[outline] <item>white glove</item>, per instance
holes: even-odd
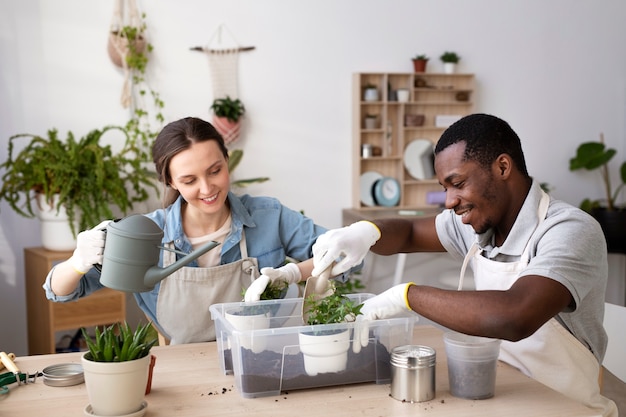
[[[260,272],[262,275],[252,282],[252,283],[246,291],[244,297],[244,301],[247,302],[259,301],[261,295],[269,284],[278,281],[284,281],[288,284],[296,283],[301,280],[301,273],[298,267],[295,263],[288,263],[285,265],[276,269],[268,267],[262,268]]]
[[[331,276],[336,276],[361,263],[372,245],[374,245],[381,235],[380,230],[372,223],[368,221],[360,221],[343,228],[328,231],[317,238],[316,243],[312,246],[314,261],[314,268],[312,272],[312,276],[318,276],[329,266],[336,261],[331,271]]]
[[[83,274],[90,270],[94,264],[101,264],[103,259],[103,255],[105,243],[105,234],[104,230],[111,221],[110,219],[102,222],[97,226],[89,230],[81,232],[77,235],[77,246],[72,256],[69,261],[73,268],[78,272]]]
[[[353,352],[358,353],[361,347],[367,346],[369,339],[369,322],[373,320],[390,318],[407,312],[412,310],[409,304],[408,297],[408,289],[415,283],[411,282],[394,286],[380,294],[364,301],[361,310],[361,315],[357,316],[357,322],[354,329],[354,333]]]

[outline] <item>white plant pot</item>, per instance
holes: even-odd
[[[145,407],[144,400],[148,379],[151,355],[131,361],[121,362],[97,362],[85,359],[84,354],[81,360],[83,368],[85,381],[91,409],[94,415],[103,416],[121,416],[137,412]]]
[[[374,88],[368,88],[364,90],[364,95],[363,97],[364,101],[368,101],[369,102],[374,101],[378,101],[379,97],[378,90]]]
[[[51,206],[43,197],[42,193],[37,196],[38,209],[39,207],[38,217],[41,223],[41,230],[42,246],[46,249],[53,251],[67,251],[75,249],[76,245],[76,239],[72,233],[66,211],[63,205],[57,213],[56,207],[58,203],[58,196],[55,195]]]
[[[398,102],[402,102],[404,103],[409,101],[409,97],[410,93],[408,89],[398,89],[396,93]]]
[[[444,65],[444,73],[448,74],[452,74],[456,72],[456,63],[445,62]]]
[[[235,314],[226,312],[225,315],[226,320],[236,329],[240,331],[249,331],[253,330],[266,329],[270,327],[270,320],[269,313],[262,314],[248,315],[241,314],[241,310],[237,310],[239,314]],[[252,333],[248,333],[246,334],[237,334],[229,337],[228,342],[229,348],[231,348],[232,342],[230,337],[238,337],[239,343],[242,348],[248,349],[255,353],[259,353],[265,350],[267,345],[267,337],[259,337]]]
[[[350,347],[350,331],[348,329],[338,333],[317,335],[310,333],[299,333],[300,350],[303,355],[305,370],[308,376],[314,376],[320,373],[340,372],[346,369],[348,356],[348,351]]]

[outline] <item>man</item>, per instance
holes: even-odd
[[[464,259],[460,281],[468,264],[473,270],[476,290],[452,291],[411,283],[398,285],[367,301],[362,310],[364,320],[388,318],[409,309],[450,329],[473,335],[502,339],[500,359],[518,368],[526,374],[608,416],[617,416],[615,404],[599,394],[598,379],[600,365],[606,349],[607,337],[602,325],[608,266],[606,245],[603,233],[596,221],[584,212],[563,202],[551,199],[528,174],[519,138],[506,122],[492,115],[474,114],[462,118],[443,133],[435,148],[435,169],[438,180],[446,191],[446,210],[432,218],[378,220],[374,222],[361,221],[340,229],[331,230],[320,236],[314,246],[314,275],[336,261],[330,275],[337,275],[362,260],[369,249],[378,254],[387,255],[403,252],[447,251]]]

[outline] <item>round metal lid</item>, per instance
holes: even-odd
[[[75,363],[66,363],[64,364],[58,364],[49,366],[43,369],[42,373],[44,381],[46,385],[59,387],[77,385],[84,382],[84,377],[82,365]]]

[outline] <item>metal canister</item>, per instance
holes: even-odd
[[[369,158],[373,156],[373,146],[370,144],[362,144],[361,147],[361,157],[364,158]]]
[[[404,345],[392,349],[390,362],[391,364],[391,395],[394,399],[405,402],[420,402],[432,400],[435,396],[435,376],[436,354],[435,350],[431,347],[419,345]]]

